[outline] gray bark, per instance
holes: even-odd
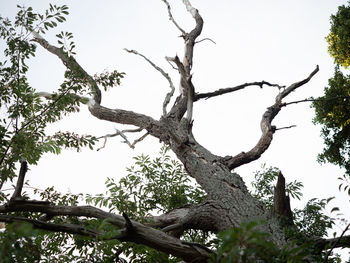
[[[203,203],[183,208],[176,209],[160,216],[153,217],[152,223],[144,225],[127,219],[127,217],[105,212],[99,209],[87,206],[81,207],[63,207],[39,202],[19,200],[0,207],[0,222],[26,221],[42,229],[72,233],[93,237],[101,234],[91,231],[87,231],[78,225],[60,225],[52,224],[43,220],[34,220],[6,215],[6,213],[17,211],[40,212],[46,214],[50,217],[64,215],[108,219],[117,227],[122,229],[121,235],[114,237],[123,241],[130,241],[146,245],[181,258],[189,262],[206,262],[210,254],[208,250],[198,245],[184,243],[180,239],[167,234],[167,232],[178,233],[174,236],[179,236],[185,229],[198,229],[217,232],[233,227],[238,227],[241,223],[256,220],[265,220],[265,224],[260,226],[262,230],[270,234],[273,242],[280,247],[286,244],[286,237],[276,215],[264,208],[261,203],[250,194],[241,176],[231,170],[257,159],[269,148],[273,138],[273,134],[278,129],[271,124],[273,120],[286,104],[281,101],[293,91],[305,84],[317,73],[318,67],[305,79],[295,83],[286,88],[265,81],[259,82],[247,83],[234,87],[201,94],[195,93],[195,88],[191,80],[192,76],[191,71],[193,63],[193,53],[197,38],[201,33],[203,25],[203,20],[199,13],[187,0],[183,1],[187,9],[195,20],[196,24],[192,31],[186,33],[175,21],[172,16],[169,4],[164,0],[167,5],[170,19],[180,31],[185,41],[185,55],[182,61],[176,56],[167,60],[176,65],[180,76],[180,93],[170,111],[166,113],[166,107],[170,100],[172,92],[167,95],[163,107],[163,115],[158,121],[143,114],[121,109],[111,109],[101,105],[101,93],[95,81],[78,63],[74,58],[62,53],[57,47],[51,45],[38,35],[33,39],[44,48],[58,57],[70,70],[75,71],[84,76],[85,82],[93,94],[93,98],[89,102],[89,109],[92,115],[101,120],[124,124],[133,125],[147,132],[169,146],[183,164],[188,174],[196,180],[206,192],[208,197]],[[248,152],[242,152],[234,156],[228,156],[224,157],[213,154],[197,142],[192,132],[192,111],[193,103],[203,98],[210,98],[239,90],[253,85],[277,87],[281,89],[277,96],[274,104],[268,107],[262,118],[261,125],[262,135],[255,147]],[[167,79],[173,88],[172,82],[167,74],[144,56],[141,55]],[[161,227],[163,231],[158,230],[153,227]],[[129,52],[140,55],[135,50]],[[86,104],[86,98],[82,98],[82,102]],[[187,111],[187,117],[183,117]]]

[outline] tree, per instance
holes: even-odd
[[[331,16],[331,29],[329,34],[326,39],[329,46],[329,53],[334,59],[336,65],[333,78],[329,79],[328,86],[324,91],[324,96],[318,98],[312,103],[316,114],[314,122],[322,125],[322,136],[324,140],[325,147],[319,157],[320,162],[329,162],[346,169],[346,174],[342,180],[348,180],[350,171],[350,153],[349,149],[350,139],[350,100],[349,102],[350,91],[349,76],[342,72],[341,67],[345,69],[349,68],[349,48],[350,34],[348,26],[350,22],[350,6],[341,5],[336,14]]]
[[[13,246],[30,247],[34,243],[44,245],[47,240],[46,231],[50,231],[49,238],[57,240],[56,245],[49,249],[62,257],[56,260],[67,260],[58,244],[68,244],[69,233],[73,238],[76,246],[72,248],[87,253],[87,244],[96,244],[96,254],[104,250],[98,241],[106,241],[107,246],[115,246],[117,241],[141,244],[189,262],[208,262],[214,252],[201,243],[179,239],[187,231],[202,230],[198,240],[204,241],[207,231],[215,233],[232,228],[243,229],[243,233],[252,233],[250,242],[259,238],[265,240],[274,255],[291,250],[287,229],[298,232],[294,225],[283,173],[278,173],[278,181],[274,193],[273,212],[249,192],[242,178],[233,169],[258,159],[270,146],[274,133],[280,129],[272,125],[272,121],[287,104],[283,101],[290,93],[309,82],[318,71],[318,66],[304,79],[286,87],[265,81],[246,83],[238,86],[205,93],[196,93],[192,78],[193,52],[203,27],[203,20],[199,12],[186,0],[182,1],[195,22],[195,27],[187,32],[174,20],[169,3],[163,0],[168,10],[169,18],[180,32],[185,42],[185,57],[181,60],[178,56],[166,58],[180,74],[180,93],[172,105],[170,103],[175,91],[175,86],[168,74],[145,56],[134,50],[128,52],[142,57],[167,80],[171,89],[164,100],[162,117],[158,120],[144,114],[121,109],[111,109],[101,105],[101,87],[106,89],[119,83],[124,74],[116,71],[90,76],[74,58],[74,44],[71,34],[62,32],[57,35],[59,47],[49,43],[42,35],[49,29],[56,27],[58,22],[64,22],[68,7],[51,6],[44,15],[37,14],[30,8],[21,8],[14,24],[2,18],[1,36],[7,40],[8,48],[5,54],[9,59],[10,67],[3,63],[1,73],[3,78],[1,100],[8,106],[8,115],[2,125],[2,151],[1,170],[2,182],[15,178],[15,162],[22,161],[13,197],[3,195],[3,203],[0,207],[1,221],[12,224],[8,227],[19,228],[19,233],[26,239],[16,244],[17,236],[5,237],[16,242]],[[97,138],[65,133],[60,133],[47,137],[44,131],[45,125],[61,118],[65,113],[76,111],[79,104],[87,104],[90,112],[96,118],[116,123],[137,126],[134,130],[119,131],[111,136],[120,135],[132,147],[146,136],[151,135],[167,145],[182,163],[188,175],[198,183],[205,193],[193,189],[188,187],[172,187],[174,191],[186,193],[187,198],[160,200],[154,195],[156,202],[151,198],[138,203],[137,195],[134,202],[117,209],[123,211],[122,216],[114,213],[112,200],[124,197],[121,186],[109,181],[113,199],[93,198],[89,200],[110,208],[109,212],[95,207],[78,205],[79,196],[61,195],[50,188],[40,194],[41,200],[33,200],[21,192],[28,164],[34,163],[44,151],[58,152],[64,146],[79,149],[84,145],[92,145]],[[193,103],[240,90],[252,86],[271,86],[279,90],[274,102],[263,114],[261,124],[261,137],[252,149],[234,156],[219,156],[212,153],[197,142],[192,132],[193,121],[192,116]],[[36,48],[32,41],[61,60],[67,69],[64,82],[56,94],[38,93],[26,83],[26,59],[33,56]],[[319,255],[329,247],[349,247],[349,237],[330,239],[310,237],[301,232],[305,242],[313,242],[314,248],[308,255],[311,261],[313,254]],[[151,205],[163,202],[160,211],[172,209],[160,215],[146,215],[133,204],[148,205],[150,210],[158,208]],[[140,132],[145,130],[144,134],[133,143],[129,142],[125,134],[129,132]],[[133,176],[125,186],[131,186],[138,177]],[[254,231],[256,224],[249,221],[259,221],[258,230]],[[157,164],[150,176],[157,175]],[[149,165],[144,165],[146,179]],[[33,253],[33,258],[27,260],[37,260],[38,255]],[[223,250],[216,260],[228,252]],[[263,249],[267,247],[259,246],[255,249]],[[144,159],[139,159],[141,167]],[[173,197],[182,197],[178,193]],[[39,237],[33,239],[31,235]],[[47,103],[42,98],[48,99]]]

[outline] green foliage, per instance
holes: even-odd
[[[294,211],[295,223],[299,231],[306,236],[313,237],[323,237],[327,235],[327,231],[332,227],[334,223],[334,219],[333,219],[324,213],[326,206],[332,198],[324,199],[319,200],[319,199],[314,198],[309,200],[303,209],[295,209]]]
[[[337,165],[345,169],[347,174],[350,174],[350,97],[350,77],[340,70],[340,66],[348,68],[350,64],[350,6],[343,5],[338,7],[337,13],[331,16],[331,27],[330,32],[326,39],[329,46],[329,53],[334,59],[336,66],[334,76],[329,81],[327,86],[324,91],[324,96],[318,98],[313,102],[312,106],[315,110],[315,114],[314,123],[323,125],[321,133],[324,140],[325,146],[319,157],[319,162],[329,162]]]
[[[286,246],[280,249],[271,241],[268,234],[260,231],[258,227],[264,222],[253,222],[243,223],[239,227],[221,232],[218,236],[220,241],[218,242],[217,253],[217,257],[213,257],[211,262],[229,263],[234,262],[240,263],[259,262],[289,262],[291,263],[304,262],[308,253],[304,246],[297,246],[292,242]]]
[[[121,178],[118,183],[112,178],[107,178],[106,184],[109,192],[94,197],[88,196],[88,202],[102,207],[108,207],[111,212],[117,211],[126,213],[131,218],[137,220],[143,220],[150,212],[159,213],[163,213],[178,207],[201,202],[205,197],[204,191],[200,187],[190,180],[183,167],[178,161],[174,160],[167,154],[168,148],[162,147],[160,152],[160,156],[152,160],[149,156],[141,155],[134,158],[135,164],[127,169],[128,175]]]
[[[84,146],[92,147],[96,141],[95,137],[89,135],[79,136],[70,132],[59,132],[51,136],[45,135],[45,129],[49,124],[57,121],[67,114],[78,111],[80,102],[74,94],[82,92],[83,88],[73,73],[67,73],[65,81],[50,101],[42,101],[35,89],[31,87],[27,79],[28,66],[26,61],[35,56],[36,47],[30,40],[31,32],[36,31],[44,33],[50,28],[56,27],[58,23],[65,21],[65,17],[68,13],[66,6],[57,7],[51,4],[49,9],[42,15],[33,12],[32,8],[19,7],[18,13],[13,23],[7,18],[0,17],[0,39],[6,46],[4,53],[4,61],[0,61],[0,109],[2,117],[0,121],[0,161],[1,187],[8,179],[12,180],[15,176],[16,163],[22,158],[26,159],[30,164],[36,164],[44,152],[59,154],[62,147],[74,148],[79,150]]]
[[[266,164],[263,164],[260,171],[256,171],[254,177],[254,181],[252,182],[253,190],[252,195],[263,203],[265,207],[272,209],[273,205],[274,186],[276,185],[278,175],[280,171],[277,167],[266,167]],[[295,180],[286,184],[286,193],[292,197],[299,200],[302,196],[301,190],[304,185],[300,182]]]
[[[326,206],[333,198],[324,199],[318,200],[320,199],[313,198],[307,202],[306,206],[302,209],[294,209],[293,213],[295,226],[298,228],[298,233],[302,233],[306,236],[321,237],[325,236],[327,232],[332,226],[334,224],[333,219],[324,213]],[[252,195],[260,200],[265,207],[272,209],[273,207],[274,186],[276,185],[279,169],[275,167],[267,167],[263,163],[261,171],[255,171],[255,179],[252,183],[253,189]],[[286,191],[289,196],[300,200],[302,195],[301,191],[303,184],[297,181],[294,181],[286,184]]]
[[[314,122],[322,125],[322,129],[321,133],[325,144],[323,151],[319,156],[319,162],[330,162],[346,169],[348,174],[350,171],[350,96],[350,77],[344,75],[337,67],[333,78],[329,79],[329,87],[326,87],[324,96],[315,101],[312,106],[315,110],[315,115]]]
[[[331,56],[335,59],[335,63],[340,65],[346,68],[350,65],[350,48],[349,50],[350,44],[350,10],[349,6],[342,5],[338,7],[338,10],[336,14],[331,16],[331,27],[329,35],[326,38],[329,46],[328,49]]]
[[[183,167],[178,161],[172,159],[167,153],[168,149],[162,146],[159,157],[152,159],[148,156],[142,155],[134,158],[135,164],[127,169],[128,175],[122,178],[117,182],[111,178],[107,179],[106,184],[108,191],[104,194],[93,196],[88,195],[86,201],[98,206],[108,208],[110,212],[124,212],[132,219],[142,222],[147,221],[150,214],[164,213],[176,208],[201,202],[205,197],[205,193],[200,187],[190,180]],[[134,262],[177,262],[178,260],[169,256],[144,246],[126,243],[121,245],[120,249]],[[201,231],[192,231],[185,232],[183,239],[188,241],[204,243],[208,240],[209,234]]]

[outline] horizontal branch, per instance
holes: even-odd
[[[207,99],[225,94],[237,91],[245,88],[251,86],[258,86],[263,89],[263,85],[265,85],[273,87],[278,87],[276,88],[281,89],[285,88],[285,86],[281,86],[277,84],[272,84],[268,82],[264,81],[260,81],[262,82],[254,82],[242,84],[234,87],[224,88],[211,92],[195,94],[195,101],[197,101],[204,98],[205,99]]]
[[[86,227],[74,224],[59,224],[46,222],[39,220],[31,219],[22,217],[7,215],[0,215],[0,222],[10,223],[19,222],[23,222],[30,223],[35,228],[53,232],[61,232],[71,234],[76,234],[89,237],[92,238],[96,238],[100,237],[100,235],[97,231],[89,229],[86,228]]]
[[[145,245],[158,250],[172,255],[181,258],[186,261],[192,262],[194,260],[198,260],[198,262],[205,262],[210,257],[210,253],[206,250],[197,246],[185,244],[179,239],[168,235],[161,231],[144,225],[136,221],[130,220],[129,225],[131,222],[133,231],[131,235],[125,235],[125,230],[121,240]],[[116,226],[122,230],[125,228],[125,217],[104,211],[95,207],[87,206],[57,206],[40,202],[26,201],[16,202],[0,206],[0,214],[5,214],[11,212],[38,212],[51,215],[49,216],[71,216],[104,219],[108,219],[108,222]],[[56,228],[60,232],[76,231],[84,234],[78,226],[72,226],[70,227],[66,224],[55,225],[37,220],[36,222],[27,221],[42,229],[48,230]],[[2,215],[0,221],[8,222],[10,216]],[[94,231],[91,231],[87,234],[94,235]]]
[[[316,240],[315,247],[321,250],[332,248],[350,248],[350,235],[346,235],[348,236],[343,236],[334,238],[324,239],[320,239]]]

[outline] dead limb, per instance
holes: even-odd
[[[270,145],[272,141],[273,135],[277,128],[271,124],[273,120],[277,115],[283,106],[282,99],[289,95],[293,91],[310,81],[310,80],[319,70],[318,64],[314,71],[306,78],[301,81],[292,84],[277,95],[275,99],[275,102],[272,106],[268,107],[263,116],[260,124],[261,128],[262,134],[258,142],[250,151],[246,152],[242,152],[233,157],[225,158],[223,161],[229,169],[233,169],[257,159],[267,150]]]
[[[163,114],[164,116],[168,113],[167,112],[166,108],[170,101],[174,93],[175,89],[174,85],[168,73],[166,73],[163,69],[158,66],[145,56],[134,50],[123,49],[129,53],[134,53],[132,54],[138,55],[145,59],[149,64],[163,75],[167,80],[171,89],[172,90],[168,93],[167,94],[163,103]]]

